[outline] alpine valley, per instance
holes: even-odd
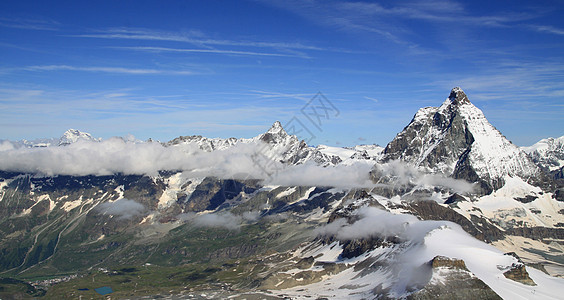
[[[543,139],[531,147],[519,148],[506,139],[469,100],[461,88],[454,88],[441,106],[421,108],[407,126],[385,147],[364,144],[346,149],[321,145],[313,147],[286,132],[280,122],[275,122],[267,132],[251,139],[181,136],[168,142],[146,141],[124,138],[98,139],[77,130],[68,130],[61,138],[32,141],[2,141],[0,145],[0,299],[95,299],[107,297],[130,299],[166,298],[171,299],[380,299],[397,298],[420,299],[561,299],[564,288],[564,137]],[[103,297],[97,288],[109,286],[111,293]]]

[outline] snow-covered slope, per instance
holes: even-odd
[[[89,141],[100,141],[100,139],[94,138],[91,134],[74,129],[69,129],[63,134],[59,140],[58,145],[60,146],[64,146],[69,145],[76,142],[80,140]]]
[[[357,160],[378,160],[383,152],[384,148],[378,145],[357,145],[353,147],[335,147],[324,145],[320,145],[315,148],[319,151],[325,154],[332,156],[338,156],[344,163],[349,162]]]
[[[412,296],[418,300],[417,291],[423,287],[431,291],[438,286],[444,289],[438,295],[450,295],[455,298],[479,298],[490,299],[497,294],[504,299],[559,299],[564,279],[552,277],[532,268],[525,267],[520,260],[470,236],[459,225],[445,221],[421,221],[409,215],[389,213],[372,207],[366,207],[359,209],[365,212],[358,221],[351,224],[336,221],[319,231],[334,233],[333,242],[321,242],[313,243],[297,250],[292,259],[298,263],[286,268],[269,278],[267,285],[274,294],[300,298],[312,297],[338,299],[401,298]],[[357,256],[348,258],[343,256],[345,249],[356,242],[357,247],[370,244],[375,245],[372,249]],[[366,240],[354,240],[364,235],[373,237]],[[519,278],[511,277],[512,272],[523,276]]]
[[[530,158],[522,151],[508,140],[493,126],[487,120],[481,110],[474,106],[468,99],[465,93],[458,87],[452,90],[449,96],[440,107],[428,107],[420,109],[416,114],[410,124],[389,143],[384,151],[383,161],[389,161],[398,159],[430,172],[443,174],[473,182],[481,181],[483,189],[487,192],[501,187],[505,176],[516,176],[528,180],[538,175],[540,171]]]
[[[29,141],[31,140],[26,140],[24,139],[19,141],[9,142],[11,143],[17,148],[21,147],[30,148],[40,148],[54,146],[52,145],[57,145],[59,141],[59,139],[55,138],[41,138]]]
[[[538,164],[542,168],[549,171],[554,171],[559,169],[564,166],[564,136],[557,138],[551,138],[543,139],[531,146],[527,147],[522,147],[521,149],[531,156],[534,162]]]
[[[326,154],[313,147],[308,146],[304,141],[300,141],[295,135],[289,135],[284,129],[279,121],[276,121],[268,131],[253,138],[248,139],[242,138],[238,139],[234,138],[223,139],[217,138],[212,139],[200,136],[181,136],[165,144],[171,146],[183,144],[191,144],[195,145],[201,149],[209,152],[219,150],[226,150],[238,144],[249,144],[254,145],[262,157],[288,164],[302,164],[309,161],[312,161],[320,165],[333,165],[338,164],[341,160],[338,155]]]
[[[217,150],[224,150],[229,148],[237,143],[238,139],[234,138],[223,139],[219,138],[210,138],[204,137],[200,135],[194,135],[192,136],[181,136],[174,139],[166,143],[167,147],[168,146],[183,144],[195,144],[201,149],[209,152]]]

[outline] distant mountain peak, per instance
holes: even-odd
[[[562,177],[564,165],[564,136],[557,138],[549,138],[543,139],[531,146],[527,147],[522,147],[521,149],[526,152],[541,169],[547,171],[558,178]]]
[[[95,141],[99,141],[99,139],[94,138],[91,134],[74,129],[69,129],[63,134],[59,140],[58,146],[64,146],[69,145],[76,142],[80,140]]]
[[[454,87],[451,91],[449,96],[448,99],[452,104],[457,106],[467,104],[471,104],[471,103],[468,98],[464,91],[459,87]]]
[[[290,136],[284,129],[279,121],[276,121],[267,132],[261,135],[260,138],[263,142],[270,143],[270,144],[275,143],[275,144],[282,143],[295,142],[294,140],[298,141],[296,140],[298,139],[294,136]]]
[[[287,135],[287,134],[282,125],[279,121],[275,121],[271,127],[267,132],[267,133],[283,135]]]

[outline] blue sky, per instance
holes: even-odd
[[[356,144],[385,144],[407,125],[419,107],[440,105],[453,86],[461,86],[475,105],[482,109],[489,121],[517,145],[529,145],[544,137],[564,135],[564,5],[561,1],[393,1],[371,2],[321,1],[27,1],[0,1],[0,139],[16,140],[60,136],[67,128],[75,128],[103,138],[132,134],[140,139],[152,138],[165,141],[181,135],[199,134],[211,137],[252,137],[266,131],[275,120],[287,123],[298,119],[314,136],[310,143],[348,146]],[[304,106],[320,91],[335,109],[315,126],[302,114]]]

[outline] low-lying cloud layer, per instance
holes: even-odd
[[[407,233],[410,224],[419,222],[416,216],[405,214],[393,214],[381,209],[373,207],[363,207],[354,212],[360,219],[350,225],[346,219],[339,219],[316,230],[317,235],[329,235],[334,236],[338,239],[343,241],[347,240],[379,237],[383,238],[393,236],[408,238]]]
[[[194,226],[199,227],[222,228],[230,230],[239,230],[242,224],[246,222],[253,222],[257,221],[260,217],[260,212],[246,212],[241,215],[236,215],[229,212],[220,212],[218,213],[212,213],[200,214],[190,213],[182,214],[178,216],[179,219],[185,221],[191,221]]]
[[[273,158],[270,167],[275,173],[268,173],[255,159],[258,152],[264,149],[263,145],[255,143],[239,143],[227,149],[208,152],[202,150],[195,144],[183,144],[167,147],[155,142],[136,143],[119,138],[112,138],[101,142],[81,141],[62,147],[29,148],[19,147],[7,141],[0,144],[0,170],[39,174],[48,176],[59,175],[110,175],[115,173],[156,175],[160,170],[177,170],[185,172],[186,176],[200,177],[213,176],[225,179],[264,179],[266,184],[293,185],[303,185],[366,186],[369,182],[368,173],[371,167],[366,164],[325,168],[312,164],[288,167]]]
[[[100,142],[80,141],[64,147],[26,148],[16,148],[9,142],[5,142],[1,145],[0,170],[36,173],[47,175],[108,175],[116,173],[133,174],[148,174],[153,175],[162,170],[180,170],[225,177],[243,172],[253,175],[261,172],[253,164],[250,158],[255,147],[251,145],[239,144],[227,150],[210,152],[206,152],[200,149],[194,144],[183,144],[170,147],[165,147],[159,143],[154,142],[142,143],[133,143],[120,138],[113,138]]]
[[[281,153],[272,154],[268,172],[257,158],[261,156],[261,151],[283,151],[283,148],[269,148],[260,142],[246,143],[238,143],[226,149],[208,152],[201,149],[194,142],[166,147],[156,142],[134,142],[134,139],[111,138],[100,142],[81,140],[64,147],[52,147],[34,148],[22,147],[7,141],[0,143],[0,170],[38,174],[47,176],[60,175],[110,175],[115,173],[156,175],[163,170],[184,171],[184,176],[199,177],[213,176],[224,179],[263,179],[265,184],[291,186],[329,186],[346,188],[359,187],[369,188],[375,186],[370,177],[370,171],[379,184],[390,186],[406,185],[419,186],[442,186],[458,192],[470,192],[473,187],[470,183],[438,175],[425,174],[398,161],[374,165],[365,161],[349,164],[339,164],[334,166],[322,167],[310,161],[304,164],[291,166],[282,164],[279,160]]]
[[[133,200],[126,199],[120,199],[113,202],[107,202],[99,204],[96,209],[99,213],[112,215],[116,216],[120,219],[129,219],[135,216],[139,216],[145,213],[146,209],[143,205]]]
[[[469,193],[474,191],[475,185],[464,180],[454,179],[441,174],[430,174],[422,172],[416,168],[398,160],[394,160],[383,164],[376,164],[371,172],[373,180],[385,186],[400,187],[404,186],[423,187],[433,187],[438,186],[446,188],[459,193]]]

